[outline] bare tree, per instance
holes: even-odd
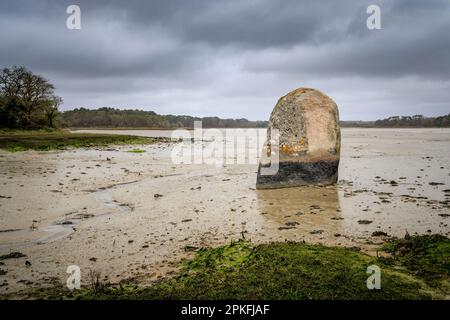
[[[54,95],[54,86],[41,76],[34,74],[23,67],[14,67],[12,68],[4,68],[0,73],[0,112],[3,117],[1,124],[12,127],[24,127],[55,126],[55,118],[58,113],[58,106],[62,103],[62,99]]]

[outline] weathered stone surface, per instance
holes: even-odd
[[[306,185],[328,185],[336,183],[338,178],[338,169],[340,157],[340,141],[339,114],[337,105],[333,100],[318,90],[306,88],[299,88],[280,98],[270,116],[267,134],[267,141],[270,141],[271,134],[274,128],[279,130],[279,168],[277,174],[267,175],[261,174],[261,169],[270,166],[270,161],[262,158],[259,165],[256,187],[262,189],[290,187]],[[278,150],[268,142],[262,153],[273,157]]]

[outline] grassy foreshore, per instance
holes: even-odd
[[[161,138],[141,137],[129,135],[98,134],[82,133],[73,133],[64,130],[46,131],[18,131],[4,130],[0,132],[0,148],[12,152],[30,150],[46,151],[49,150],[58,150],[70,148],[102,147],[112,145],[127,145],[150,144],[158,142],[167,142],[171,140],[167,138]]]
[[[416,236],[392,241],[380,248],[383,256],[376,257],[370,256],[353,249],[290,242],[256,245],[243,241],[236,242],[226,246],[198,250],[195,258],[184,262],[180,272],[174,277],[162,280],[151,286],[141,288],[131,282],[124,282],[118,285],[101,284],[98,277],[91,277],[89,284],[72,292],[61,285],[26,293],[21,298],[58,299],[62,298],[77,299],[443,299],[448,298],[450,291],[450,239],[439,235],[432,236]],[[381,290],[368,290],[366,282],[368,277],[367,266],[376,265],[381,269]]]

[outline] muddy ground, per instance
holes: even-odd
[[[175,271],[180,259],[191,256],[195,248],[225,244],[243,237],[256,243],[289,240],[359,248],[373,254],[376,246],[389,237],[431,233],[450,235],[450,129],[343,129],[342,151],[338,186],[297,188],[274,190],[255,190],[257,164],[206,165],[202,164],[174,164],[171,158],[173,144],[138,146],[144,153],[130,153],[127,146],[84,150],[80,149],[54,152],[0,152],[0,279],[0,294],[46,285],[53,280],[64,282],[67,278],[66,270],[69,265],[79,265],[83,276],[90,270],[100,271],[105,281],[115,282],[134,277],[144,284]],[[168,135],[168,132],[140,131],[131,133],[142,135]],[[23,255],[4,256],[16,251]],[[114,133],[130,134],[129,130]],[[207,146],[209,141],[198,142]]]

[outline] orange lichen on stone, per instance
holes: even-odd
[[[302,138],[298,141],[298,143],[291,145],[285,143],[280,145],[280,151],[286,154],[297,154],[303,152],[307,152],[308,150],[308,145],[306,141],[306,139]]]

